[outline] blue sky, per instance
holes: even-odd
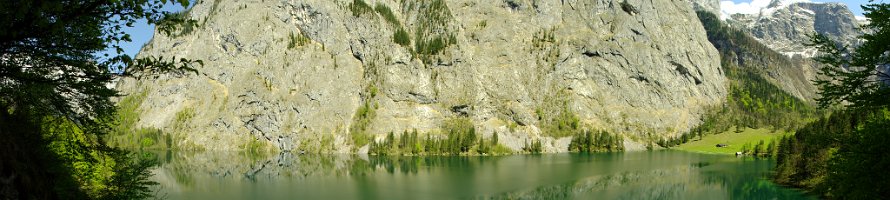
[[[154,25],[149,25],[146,20],[140,20],[131,27],[125,27],[123,31],[124,31],[131,35],[132,42],[122,42],[121,46],[124,50],[124,54],[129,55],[133,57],[141,50],[142,46],[148,42],[153,37],[154,33]],[[161,10],[173,12],[177,12],[185,9],[180,5],[174,5],[169,3]],[[109,49],[100,53],[96,55],[110,54],[108,55],[118,55],[113,50]]]
[[[144,20],[139,22],[133,27],[129,27],[124,30],[131,35],[133,41],[125,43],[121,45],[124,50],[124,53],[131,56],[135,56],[144,44],[152,38],[154,33],[154,26],[146,24]],[[770,2],[772,0],[722,0],[720,5],[724,7],[724,12],[728,11],[724,5],[731,4],[735,6],[741,6],[747,9],[755,9],[762,4]],[[841,2],[847,4],[856,16],[862,16],[862,10],[859,6],[868,3],[868,0],[842,0],[830,1],[808,0],[782,0],[785,1],[801,1],[824,2]],[[180,11],[184,9],[180,6],[168,5],[163,9],[169,11]],[[105,53],[114,54],[114,52],[103,52]],[[876,0],[879,2],[884,0]]]

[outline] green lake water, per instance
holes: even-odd
[[[420,157],[385,157],[350,155],[296,155],[287,153],[265,156],[254,156],[233,152],[186,152],[169,151],[154,153],[161,162],[152,179],[160,183],[155,189],[158,195],[170,199],[413,199],[710,199],[808,199],[800,191],[778,186],[770,182],[767,177],[774,164],[774,160],[668,151],[613,153],[525,155],[477,157],[432,156]]]

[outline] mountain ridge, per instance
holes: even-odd
[[[857,37],[863,33],[859,29],[860,22],[845,4],[834,2],[819,3],[813,2],[784,2],[775,0],[756,14],[733,14],[726,21],[732,26],[746,31],[772,49],[789,57],[800,56],[804,58],[812,58],[815,54],[817,49],[804,45],[810,42],[807,35],[815,33],[823,34],[839,42],[843,45],[854,46],[858,43]]]

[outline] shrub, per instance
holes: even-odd
[[[453,18],[445,1],[439,0],[424,1],[426,3],[417,7],[419,9],[417,18],[418,24],[415,33],[415,52],[425,63],[431,63],[433,56],[437,55],[449,46],[456,43],[456,38],[448,29],[448,25]]]
[[[293,49],[297,47],[301,47],[307,45],[305,44],[309,44],[311,40],[301,32],[300,34],[295,34],[292,32],[289,37],[288,49]]]
[[[406,47],[410,46],[411,40],[410,42],[410,37],[406,31],[404,29],[400,28],[394,33],[393,37],[393,41],[398,44],[404,47]]]
[[[354,17],[358,17],[365,14],[371,13],[375,10],[372,7],[362,0],[353,0],[353,1],[348,7],[352,13]]]
[[[529,153],[536,154],[538,154],[542,152],[542,144],[539,139],[535,139],[531,141],[527,141],[524,147],[523,146],[523,150]]]
[[[392,25],[392,26],[397,27],[401,27],[400,23],[394,14],[389,7],[383,4],[378,2],[375,6],[374,10],[382,16],[384,20]]]
[[[604,131],[592,131],[588,130],[578,134],[574,135],[569,146],[569,151],[582,152],[594,152],[617,151],[624,151],[623,143],[623,139],[620,135],[614,134]]]
[[[369,127],[371,122],[376,116],[376,109],[372,107],[370,103],[366,101],[363,105],[359,107],[355,114],[353,118],[353,123],[350,128],[350,137],[355,148],[357,148],[365,145],[370,142],[371,138],[366,132],[367,128]]]
[[[580,118],[576,114],[566,107],[564,106],[562,110],[557,112],[555,116],[547,117],[549,116],[542,116],[542,126],[545,135],[556,137],[563,137],[583,133],[581,129]],[[543,111],[539,111],[542,115],[546,115]]]

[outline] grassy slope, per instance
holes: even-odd
[[[723,133],[705,136],[700,140],[691,141],[674,148],[675,149],[679,150],[704,153],[727,154],[732,154],[741,151],[743,145],[749,142],[752,147],[762,140],[767,144],[774,139],[778,142],[783,135],[790,134],[780,131],[774,133],[767,129],[746,129],[740,133],[734,133],[735,128],[732,128],[728,131]],[[719,143],[730,145],[722,148],[715,147]]]

